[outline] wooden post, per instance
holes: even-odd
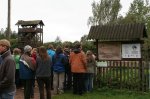
[[[8,0],[8,20],[7,29],[6,36],[8,40],[10,39],[11,29],[10,25],[11,23],[11,0]]]

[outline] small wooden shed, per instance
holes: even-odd
[[[92,39],[96,41],[97,51],[97,55],[100,55],[99,56],[98,58],[101,60],[104,60],[102,59],[101,59],[101,55],[98,54],[102,54],[106,54],[107,53],[102,53],[101,52],[100,49],[101,48],[103,48],[101,47],[105,45],[107,46],[111,45],[112,49],[108,50],[112,52],[116,45],[120,49],[116,50],[117,48],[115,49],[116,51],[116,53],[111,53],[112,55],[112,59],[110,55],[108,59],[109,60],[113,59],[114,54],[120,55],[117,59],[120,58],[121,60],[121,54],[122,48],[121,48],[123,44],[131,44],[132,47],[132,44],[139,44],[143,43],[143,38],[147,38],[148,37],[146,32],[146,28],[144,24],[145,23],[133,23],[131,24],[119,24],[105,25],[91,26],[88,36],[88,39]],[[120,52],[117,54],[117,53],[119,50]]]
[[[91,39],[96,41],[95,43],[97,47],[97,56],[98,60],[97,64],[98,68],[97,69],[99,77],[98,83],[99,85],[97,86],[101,86],[104,87],[104,85],[114,88],[120,88],[118,89],[126,88],[130,90],[134,90],[147,91],[150,89],[149,68],[149,62],[143,59],[144,55],[142,50],[142,46],[144,42],[144,38],[148,37],[146,30],[145,24],[143,23],[134,23],[130,24],[119,24],[105,25],[91,26],[88,36],[88,39]]]
[[[42,20],[31,20],[27,21],[21,20],[17,20],[19,21],[15,24],[18,26],[18,42],[19,48],[23,48],[25,45],[29,45],[33,47],[37,47],[43,44],[43,28],[44,24]]]

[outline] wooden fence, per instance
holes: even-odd
[[[101,87],[117,88],[121,89],[125,89],[141,91],[148,91],[149,89],[149,65],[148,61],[143,60],[133,61],[132,60],[128,61],[124,61],[120,60],[122,61],[106,61],[107,63],[107,67],[98,67],[97,70],[97,78],[98,86]]]

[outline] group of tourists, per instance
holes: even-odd
[[[90,50],[85,53],[82,49],[82,47],[80,43],[79,42],[75,44],[73,48],[69,48],[68,46],[61,47],[63,46],[57,46],[56,49],[52,46],[54,45],[49,44],[47,49],[45,46],[41,46],[37,48],[33,48],[29,45],[24,46],[23,51],[18,48],[14,48],[12,52],[12,54],[10,50],[10,43],[7,39],[3,39],[1,40],[0,41],[0,56],[1,54],[0,63],[0,99],[14,99],[16,88],[14,87],[21,88],[23,87],[24,93],[24,99],[29,99],[34,98],[34,91],[35,83],[37,82],[39,90],[39,93],[40,99],[47,99],[51,99],[51,92],[56,95],[57,94],[61,94],[65,92],[67,90],[72,90],[74,95],[75,94],[81,95],[87,92],[88,92],[92,91],[93,87],[93,82],[94,76],[96,72],[96,63],[94,54]],[[46,98],[45,98],[45,94],[44,92],[46,89]]]

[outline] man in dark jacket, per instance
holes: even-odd
[[[0,65],[0,99],[14,99],[15,91],[16,91],[15,80],[15,73],[16,65],[14,60],[11,54],[10,49],[10,42],[8,40],[4,39],[3,39],[1,40],[0,41],[0,53],[2,60],[1,64]]]

